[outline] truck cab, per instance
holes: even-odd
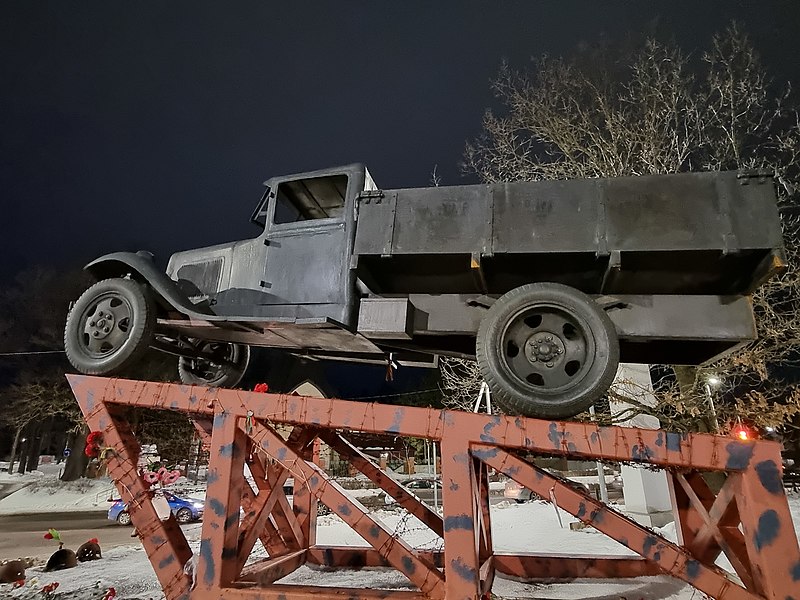
[[[375,190],[376,186],[364,165],[354,164],[349,166],[274,178],[265,182],[266,190],[251,216],[251,222],[261,229],[260,235],[254,239],[175,253],[169,260],[167,273],[190,298],[209,301],[215,314],[287,322],[316,320],[330,320],[344,327],[352,327],[356,321],[355,280],[350,268],[357,215],[357,199],[363,192]]]

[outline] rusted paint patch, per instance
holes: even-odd
[[[681,442],[684,437],[680,434],[671,432],[667,432],[666,437],[666,442],[667,450],[672,451],[680,451]]]
[[[458,483],[452,479],[450,479],[450,482],[449,487],[451,491],[457,491],[461,488],[460,487]]]
[[[650,535],[645,538],[642,546],[643,550],[643,556],[647,556],[652,548],[658,543],[658,537]]]
[[[759,518],[756,532],[754,536],[754,540],[756,547],[759,551],[764,547],[770,545],[778,536],[780,529],[781,523],[776,511],[770,509],[763,512]]]
[[[156,534],[151,537],[151,540],[153,544],[158,546],[163,545],[166,541],[166,540],[163,536],[159,535]]]
[[[215,567],[213,559],[211,539],[206,538],[201,540],[199,553],[201,561],[205,562],[204,583],[209,587],[213,584],[215,577]]]
[[[758,463],[754,468],[762,485],[770,494],[781,494],[783,491],[783,487],[779,468],[774,460],[766,460]]]
[[[188,400],[191,405],[193,405],[197,403],[198,401],[197,397],[195,394],[191,394]]]
[[[491,431],[500,424],[501,420],[499,416],[493,416],[486,424],[483,429],[483,432],[480,436],[480,440],[489,443],[493,443],[497,440]]]
[[[468,581],[476,581],[477,572],[475,568],[469,566],[462,561],[460,557],[457,559],[451,560],[450,564],[453,571],[461,578]]]
[[[403,556],[401,560],[402,565],[406,573],[411,574],[415,573],[416,569],[416,566],[410,556]]]
[[[472,451],[472,455],[476,458],[484,461],[488,459],[495,458],[499,452],[498,448],[492,448],[488,449],[477,449]]]
[[[631,450],[631,458],[634,460],[643,461],[647,461],[651,459],[655,456],[655,452],[650,448],[646,445],[641,446],[637,445],[634,445]]]
[[[225,413],[216,413],[213,420],[213,427],[215,428],[223,426],[226,420],[228,415]]]
[[[587,511],[585,502],[580,502],[578,511],[577,512],[576,517],[580,519],[581,519],[585,516]]]
[[[656,438],[655,445],[659,447],[663,447],[664,443],[664,433],[663,431],[659,431]]]
[[[472,531],[474,527],[474,522],[471,516],[464,514],[459,514],[461,515],[447,516],[444,521],[444,531],[449,531],[458,529]]]
[[[800,581],[800,562],[797,562],[792,568],[790,572],[792,577],[793,582],[794,581]]]
[[[378,538],[379,535],[381,530],[380,529],[377,525],[372,525],[369,530],[368,532],[371,538]]]
[[[92,411],[95,405],[94,392],[91,388],[86,395],[86,412],[88,413]]]
[[[215,515],[221,517],[225,515],[225,508],[223,504],[220,500],[216,498],[209,499],[209,507],[211,508]]]
[[[700,570],[700,562],[694,559],[691,559],[686,562],[686,572],[690,580],[696,579],[699,574]]]
[[[577,452],[577,446],[570,440],[571,434],[564,432],[558,430],[558,423],[552,421],[548,427],[548,438],[553,445],[554,448],[561,450],[565,447],[570,452]]]
[[[281,447],[276,451],[276,456],[279,461],[282,461],[286,459],[287,454],[287,450],[285,447]]]
[[[404,413],[405,411],[401,408],[397,408],[394,413],[392,422],[386,432],[393,433],[398,433],[403,419]]]
[[[751,443],[744,443],[733,441],[726,445],[726,450],[728,453],[728,458],[726,462],[726,470],[742,470],[748,467],[754,451],[754,445]]]
[[[159,562],[158,565],[159,569],[164,569],[175,561],[175,557],[174,554],[170,554]]]
[[[238,524],[239,520],[239,515],[238,511],[228,516],[224,523],[224,527],[226,530],[231,528],[236,524]]]
[[[208,472],[207,477],[207,484],[209,485],[214,483],[218,481],[219,479],[219,475],[217,469],[213,469]]]
[[[352,512],[350,508],[347,504],[342,504],[337,507],[337,510],[340,515],[345,516],[349,516]]]
[[[229,458],[234,457],[235,445],[232,441],[231,443],[221,445],[219,448],[219,455],[223,457]]]
[[[599,508],[592,511],[589,518],[591,522],[600,524],[605,520],[605,513]]]
[[[590,435],[590,442],[593,446],[594,445],[599,443],[600,439],[599,433],[596,431]]]

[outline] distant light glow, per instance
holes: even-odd
[[[734,437],[742,441],[748,441],[751,437],[749,429],[743,425],[738,425],[732,432]]]
[[[721,384],[721,380],[719,377],[712,375],[707,378],[707,383],[712,386],[717,386]]]

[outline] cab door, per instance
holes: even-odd
[[[354,177],[342,172],[280,181],[271,191],[269,218],[265,233],[265,242],[267,248],[263,287],[267,294],[266,304],[271,306],[269,313],[280,317],[309,318],[327,317],[347,325],[349,320],[352,285],[348,261],[352,252],[353,195]]]

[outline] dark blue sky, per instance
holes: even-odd
[[[706,46],[711,35],[734,17],[746,27],[776,79],[800,80],[800,3],[794,2],[364,2],[38,2],[26,0],[0,3],[0,185],[4,247],[0,277],[28,264],[75,265],[107,251],[145,248],[155,251],[162,264],[170,252],[253,235],[248,218],[267,177],[362,160],[382,187],[425,186],[436,163],[444,184],[465,183],[457,170],[465,140],[478,134],[483,110],[493,102],[488,84],[504,58],[523,68],[531,56],[569,54],[577,46],[644,30],[653,18],[687,50]]]

